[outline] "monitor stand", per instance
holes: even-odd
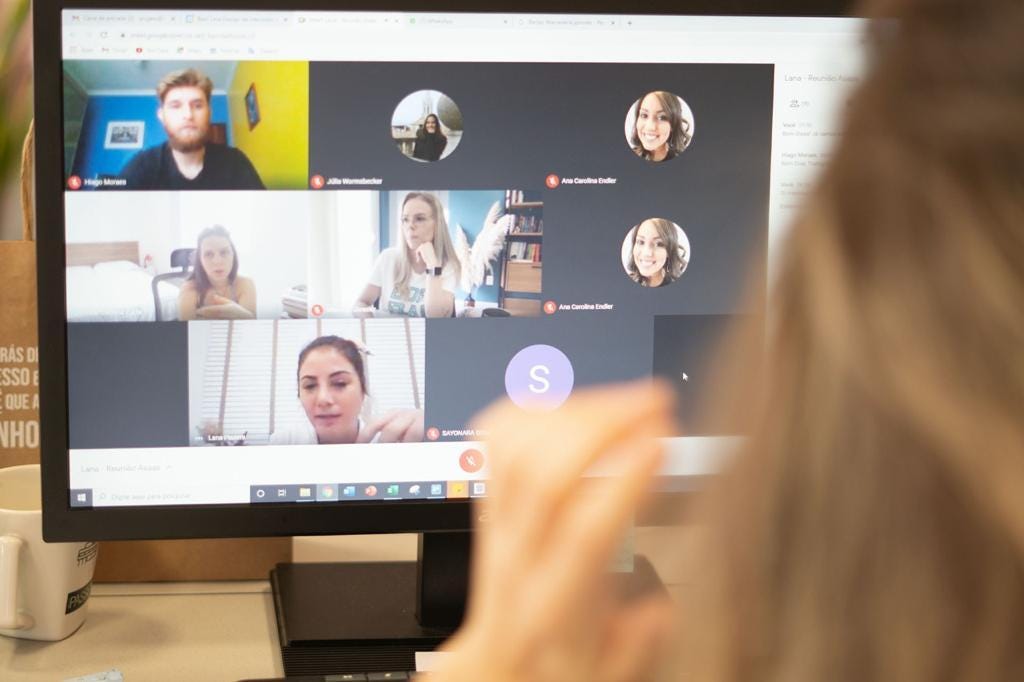
[[[468,531],[420,533],[417,562],[402,562],[277,564],[270,577],[285,675],[291,676],[415,670],[415,652],[433,650],[446,640],[460,624],[464,612],[468,581],[471,535]],[[647,558],[636,555],[631,573],[620,574],[619,593],[627,599],[656,592],[668,594]]]
[[[452,634],[462,620],[466,597],[471,540],[470,531],[420,533],[417,562],[398,562],[277,564],[270,577],[285,675],[331,675],[341,672],[375,672],[415,670],[415,652],[433,650]]]

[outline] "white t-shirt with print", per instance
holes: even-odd
[[[396,266],[399,259],[405,257],[400,247],[390,247],[380,253],[369,278],[369,284],[380,287],[381,291],[380,295],[379,310],[385,314],[402,316],[425,317],[425,291],[427,283],[427,275],[413,272],[409,281],[408,296],[402,298],[394,287]],[[450,264],[446,264],[442,272],[441,279],[442,288],[454,295],[457,285],[455,274]]]

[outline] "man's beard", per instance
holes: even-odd
[[[207,143],[209,135],[209,128],[201,129],[196,127],[197,134],[193,135],[181,135],[170,131],[166,131],[168,135],[168,142],[173,150],[184,153],[189,153],[197,151],[205,147]]]

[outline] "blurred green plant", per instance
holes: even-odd
[[[32,115],[32,96],[31,39],[29,27],[30,0],[0,0],[0,190],[6,189],[16,182],[20,161],[22,143]]]

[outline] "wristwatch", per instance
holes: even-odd
[[[438,276],[442,275],[443,268],[440,266],[436,266],[432,268],[426,268],[426,274],[429,276]]]

